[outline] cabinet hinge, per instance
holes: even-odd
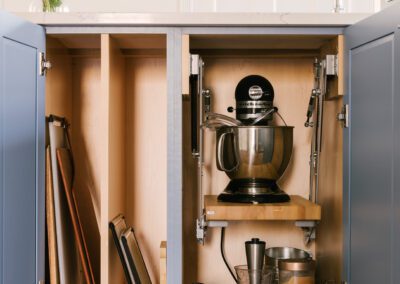
[[[39,52],[39,74],[42,76],[46,75],[47,71],[52,68],[51,62],[46,60],[45,55],[43,52]]]
[[[337,114],[337,120],[341,122],[343,128],[348,128],[349,126],[349,106],[348,104],[344,104],[340,113]]]
[[[45,284],[45,281],[44,280],[40,280],[39,279],[38,284]]]

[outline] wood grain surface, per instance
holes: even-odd
[[[340,110],[344,101],[340,98],[339,99],[325,102],[322,148],[320,169],[320,185],[319,189],[318,202],[323,207],[321,221],[317,227],[316,252],[316,256],[318,263],[316,275],[317,279],[317,283],[340,283],[342,276],[343,244],[343,217],[342,213],[343,207],[343,132],[340,122],[333,119]]]
[[[56,232],[55,223],[54,198],[53,186],[52,179],[51,160],[50,155],[50,145],[46,149],[46,219],[47,231],[48,249],[49,265],[50,283],[58,284],[60,280],[59,279],[58,263],[57,246]]]
[[[57,159],[62,178],[64,190],[66,195],[69,210],[72,221],[74,232],[75,237],[78,248],[79,255],[82,263],[83,272],[85,277],[86,283],[90,284],[95,283],[93,273],[90,262],[90,259],[80,223],[79,220],[75,202],[72,193],[73,171],[73,167],[71,154],[69,150],[64,148],[58,148],[57,151]]]
[[[326,99],[329,100],[334,99],[340,97],[344,95],[344,76],[343,72],[344,64],[343,60],[344,54],[344,42],[343,35],[340,35],[326,43],[321,47],[320,54],[321,59],[324,59],[326,55],[338,55],[338,72],[337,76],[328,76],[327,85],[327,90]]]
[[[72,193],[74,198],[91,259],[92,267],[96,282],[100,284],[100,255],[101,251],[100,240],[100,193],[106,190],[101,190],[101,179],[103,175],[105,146],[103,140],[104,128],[99,129],[98,125],[105,125],[102,121],[104,114],[102,107],[103,101],[100,95],[101,88],[100,83],[100,36],[84,35],[67,35],[58,37],[53,35],[47,37],[47,57],[52,62],[53,70],[46,75],[46,115],[53,114],[65,117],[71,124],[71,140],[75,162],[75,175]],[[108,241],[108,230],[104,236]],[[109,250],[107,245],[103,250]],[[67,38],[66,42],[60,38]]]
[[[236,221],[243,220],[319,220],[321,216],[321,207],[299,196],[295,195],[290,196],[291,200],[285,203],[255,204],[221,202],[219,202],[216,195],[205,195],[205,208],[207,220],[232,220]]]
[[[167,258],[166,247],[167,245],[166,241],[162,241],[160,245],[160,284],[166,284],[167,282]]]
[[[125,132],[125,61],[114,39],[107,34],[102,34],[101,39],[101,84],[102,98],[106,104],[103,118],[108,126],[105,130],[104,139],[103,141],[107,150],[105,154],[105,173],[102,177],[102,185],[106,190],[102,191],[101,204],[101,219],[102,247],[102,258],[101,267],[102,279],[108,283],[122,283],[124,280],[124,273],[120,263],[118,253],[114,245],[111,237],[107,239],[108,233],[108,222],[120,213],[126,216],[126,207],[125,146],[124,144]]]

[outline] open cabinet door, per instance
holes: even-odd
[[[345,36],[347,71],[347,92],[345,100],[350,110],[350,127],[344,130],[344,224],[345,228],[344,245],[343,280],[350,284],[373,283],[400,283],[400,139],[400,5],[397,4],[346,29]]]
[[[37,283],[44,278],[45,230],[44,164],[45,150],[44,77],[39,74],[39,52],[44,52],[45,46],[45,34],[42,27],[24,21],[4,12],[0,11],[0,159],[0,276],[0,283]]]

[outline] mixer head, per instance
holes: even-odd
[[[244,125],[248,125],[252,124],[254,120],[261,116],[271,109],[273,108],[274,90],[270,82],[265,78],[259,75],[250,75],[243,78],[238,84],[235,91],[236,107],[236,118],[241,121]],[[268,125],[268,122],[272,120],[272,113],[255,124],[259,125]]]

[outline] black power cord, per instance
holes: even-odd
[[[222,227],[221,230],[221,234],[220,249],[223,260],[230,273],[233,278],[236,284],[238,282],[237,278],[236,278],[234,273],[230,267],[226,259],[224,249],[225,230],[225,227]]]

